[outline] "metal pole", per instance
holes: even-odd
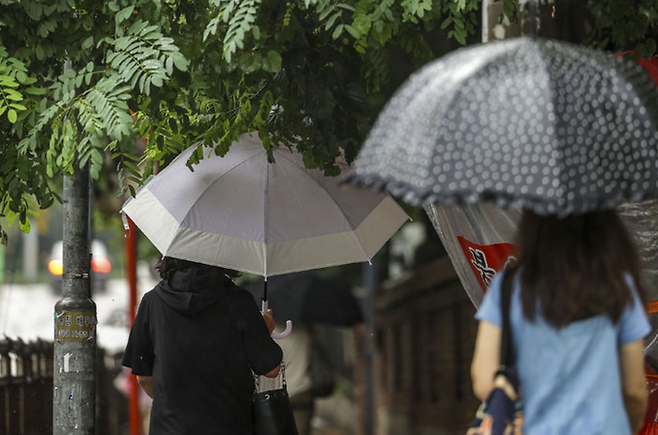
[[[369,264],[364,264],[362,278],[364,287],[366,291],[363,301],[364,325],[364,340],[363,344],[364,366],[365,419],[364,426],[364,435],[374,435],[376,432],[376,402],[374,368],[374,339],[375,329],[374,325],[375,307],[375,292],[386,278],[388,263],[388,247],[385,245],[373,258]]]
[[[481,40],[484,44],[489,41],[489,34],[490,30],[489,19],[489,4],[490,0],[483,0],[481,7],[481,19],[482,25],[481,36]]]
[[[137,309],[137,246],[136,227],[130,218],[125,216],[126,221],[125,232],[126,264],[126,272],[129,285],[129,302],[128,313],[130,324],[132,327]],[[140,435],[141,431],[141,418],[139,404],[139,387],[136,376],[130,374],[129,407],[129,413],[130,435]]]
[[[91,298],[90,277],[91,260],[89,234],[89,165],[75,172],[73,177],[64,177],[63,206],[64,217],[63,230],[63,253],[62,298],[55,304],[54,347],[53,410],[53,435],[93,435],[95,431],[95,406],[96,306]]]
[[[376,255],[371,264],[365,264],[363,267],[363,282],[366,292],[363,302],[364,324],[364,349],[363,349],[365,364],[364,370],[365,390],[365,435],[373,435],[375,432],[375,415],[376,411],[375,406],[374,377],[374,348],[373,344],[374,326],[374,293],[379,284],[378,279],[377,266],[378,261]]]

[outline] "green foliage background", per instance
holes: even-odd
[[[342,151],[351,162],[378,113],[400,83],[423,64],[458,46],[476,41],[481,0],[111,0],[0,0],[0,216],[18,220],[23,230],[29,230],[29,214],[59,199],[50,181],[88,166],[94,180],[111,171],[118,175],[119,193],[138,185],[151,174],[155,163],[165,164],[185,148],[200,141],[222,156],[236,139],[245,132],[257,131],[266,148],[276,145],[296,145],[304,155],[306,166],[322,168],[329,176],[338,172],[335,161]],[[587,3],[595,20],[590,32],[592,44],[606,49],[634,48],[645,57],[656,53],[656,0],[592,0]],[[514,1],[503,0],[507,15],[515,15]],[[190,164],[204,157],[201,145]]]

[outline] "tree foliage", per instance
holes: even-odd
[[[593,25],[588,31],[591,45],[602,48],[615,48],[635,51],[639,57],[652,57],[657,53],[658,30],[658,3],[654,0],[636,0],[632,2],[624,0],[588,0],[588,7],[593,17]]]
[[[294,145],[303,153],[306,165],[335,175],[337,155],[352,160],[381,108],[401,82],[423,64],[460,45],[478,41],[479,0],[0,0],[0,134],[2,153],[0,164],[0,215],[17,216],[26,230],[30,211],[49,206],[57,197],[47,182],[54,177],[71,174],[88,164],[94,179],[110,166],[117,171],[121,190],[137,185],[152,173],[155,161],[163,165],[187,146],[202,142],[222,156],[242,133],[257,131],[267,149],[275,144]],[[621,3],[629,10],[636,0],[602,0],[592,6],[598,24],[591,34],[611,36],[593,38],[593,43],[609,44],[622,43],[644,44],[651,52],[651,39],[625,29],[619,37],[620,20],[610,16]],[[648,12],[644,35],[650,35],[656,20],[654,9]],[[199,147],[189,164],[207,156],[209,148]],[[514,0],[503,0],[507,16],[515,15]],[[136,149],[138,136],[147,141],[145,150]]]

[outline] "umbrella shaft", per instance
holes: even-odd
[[[267,279],[264,279],[263,291],[263,295],[261,301],[262,301],[261,306],[261,310],[263,313],[267,312],[268,308],[267,295]]]

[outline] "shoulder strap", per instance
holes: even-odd
[[[510,321],[510,308],[513,284],[515,274],[513,269],[507,269],[503,271],[501,290],[502,327],[500,361],[501,366],[512,366],[514,362],[513,342],[512,337]]]

